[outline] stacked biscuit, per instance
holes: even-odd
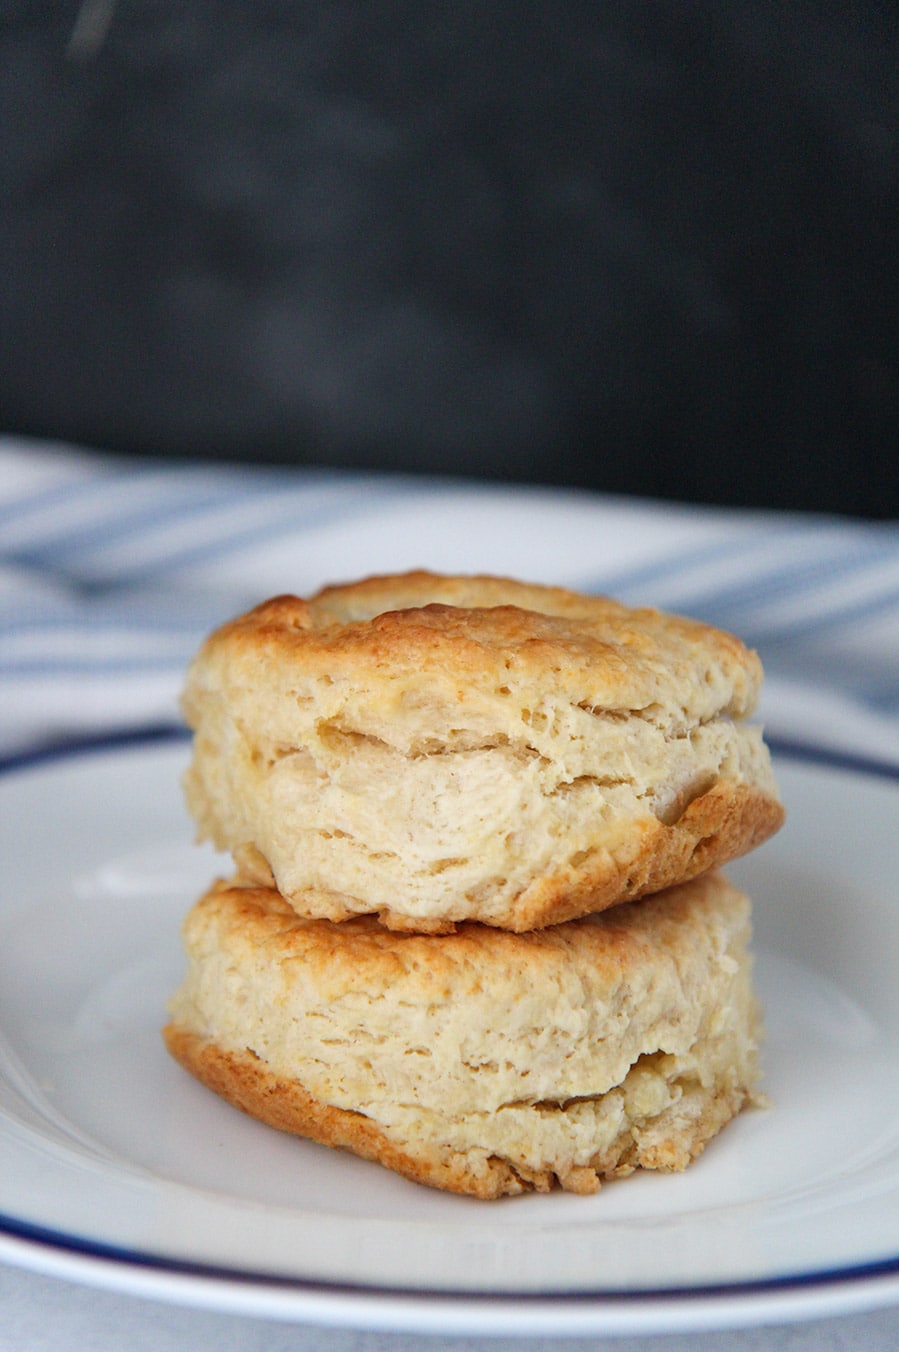
[[[233,854],[237,875],[212,887],[184,922],[189,971],[171,1005],[166,1044],[182,1065],[225,1098],[274,1126],[354,1151],[421,1182],[483,1198],[555,1186],[585,1193],[638,1167],[681,1170],[752,1096],[758,1073],[758,1014],[750,977],[750,903],[714,870],[773,834],[783,817],[761,733],[748,722],[762,681],[759,659],[736,638],[695,622],[594,597],[492,577],[447,577],[418,572],[323,589],[310,600],[278,596],[209,637],[191,667],[183,704],[195,741],[185,792],[202,835]]]

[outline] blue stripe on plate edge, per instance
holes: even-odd
[[[738,1282],[680,1287],[615,1288],[563,1291],[553,1289],[524,1293],[512,1289],[482,1292],[466,1289],[398,1288],[379,1284],[345,1283],[316,1278],[300,1278],[163,1257],[92,1240],[24,1222],[0,1213],[0,1233],[31,1245],[165,1274],[290,1290],[397,1299],[472,1300],[487,1304],[511,1300],[534,1303],[546,1300],[583,1303],[603,1301],[625,1304],[646,1301],[686,1301],[715,1297],[728,1298],[825,1287],[888,1278],[899,1277],[899,1257],[815,1272],[798,1272],[770,1278]]]

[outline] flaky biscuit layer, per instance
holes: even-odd
[[[520,931],[552,924],[674,884],[750,850],[778,828],[783,816],[760,731],[742,721],[754,708],[761,679],[758,657],[732,636],[692,621],[571,592],[492,578],[447,578],[419,572],[326,589],[309,601],[280,596],[223,627],[206,642],[191,667],[182,704],[196,738],[185,791],[202,834],[233,854],[248,880],[273,881],[299,913],[333,919],[374,912],[391,928],[441,931],[467,919]]]
[[[751,1098],[758,1074],[758,1013],[751,986],[749,901],[713,874],[626,907],[523,936],[470,923],[445,936],[390,933],[365,916],[340,925],[299,917],[273,889],[219,884],[196,904],[184,925],[189,972],[171,1004],[166,1039],[173,1056],[214,1091],[270,1125],[356,1152],[420,1182],[484,1198],[560,1185],[576,1192],[595,1191],[601,1178],[626,1175],[637,1167],[678,1170],[695,1158],[715,1133]]]

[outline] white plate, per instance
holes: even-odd
[[[181,977],[179,920],[221,863],[192,843],[177,784],[187,749],[179,742],[109,749],[18,767],[0,780],[0,1258],[79,1280],[166,1299],[279,1318],[447,1333],[563,1334],[673,1330],[830,1314],[899,1300],[899,779],[780,756],[778,769],[790,819],[780,836],[730,871],[755,899],[759,987],[767,1010],[766,1085],[774,1106],[739,1117],[683,1176],[637,1175],[588,1199],[559,1193],[485,1204],[418,1187],[366,1162],[275,1133],[234,1111],[191,1080],[166,1056],[159,1036],[166,998]]]

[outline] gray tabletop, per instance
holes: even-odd
[[[406,1352],[423,1347],[429,1352],[469,1352],[476,1348],[499,1352],[546,1352],[550,1349],[601,1347],[604,1352],[851,1352],[895,1352],[899,1345],[899,1306],[846,1317],[778,1326],[680,1334],[584,1339],[458,1338],[310,1327],[162,1304],[122,1294],[80,1286],[35,1273],[4,1266],[0,1268],[0,1352],[123,1352],[175,1352],[189,1347],[194,1352],[327,1352]]]

